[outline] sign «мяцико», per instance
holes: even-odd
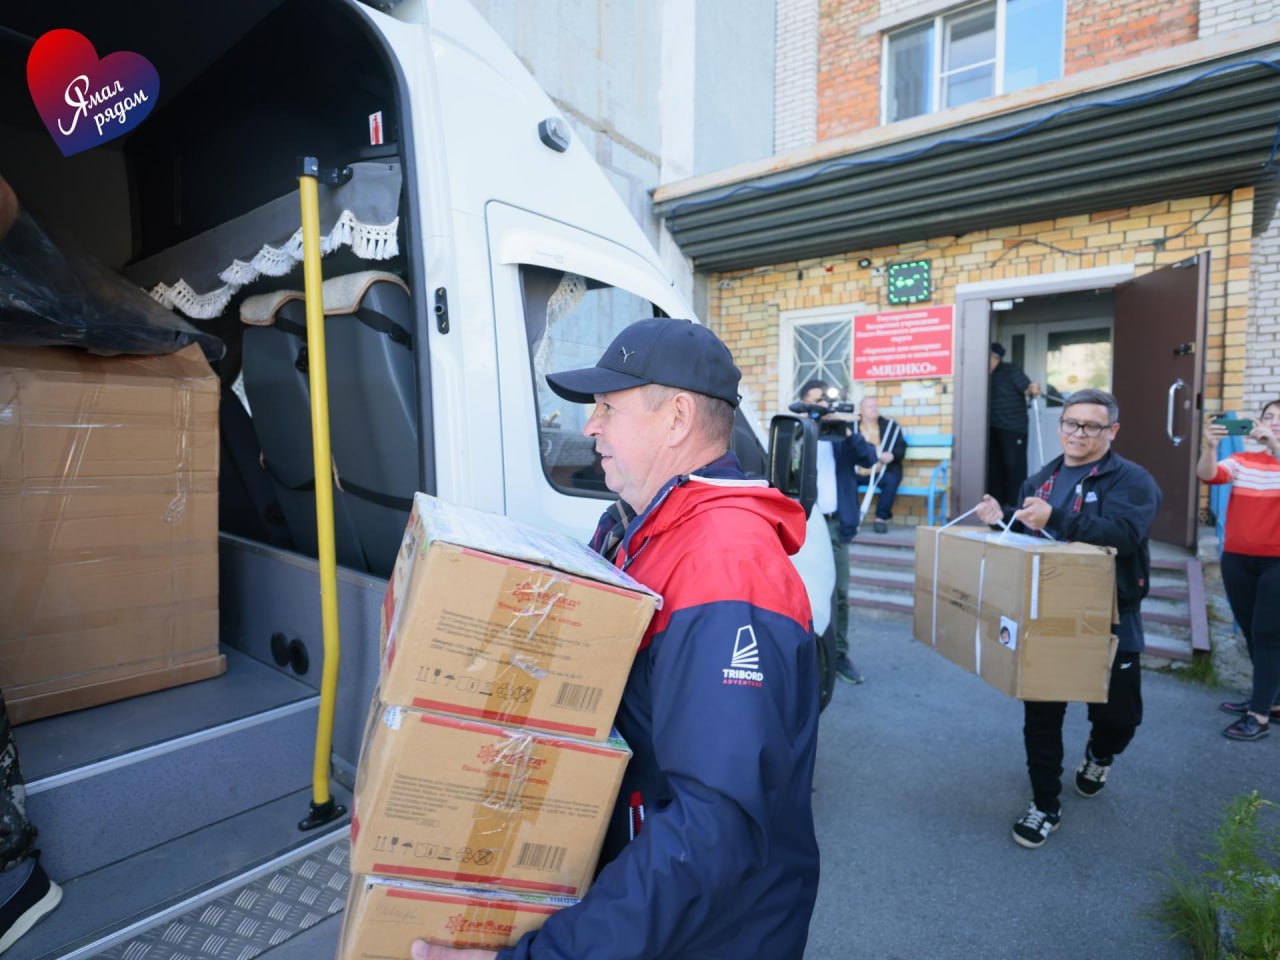
[[[853,321],[853,377],[854,381],[918,379],[951,376],[953,369],[954,307],[945,305],[856,316]]]

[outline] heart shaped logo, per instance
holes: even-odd
[[[79,32],[68,29],[55,29],[39,37],[27,60],[27,77],[30,94],[44,124],[64,156],[70,156],[109,141],[130,131],[146,118],[154,106],[159,92],[159,76],[151,62],[137,53],[120,51],[100,59],[92,43]]]

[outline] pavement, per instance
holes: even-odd
[[[1039,850],[1023,849],[1011,840],[1011,828],[1031,798],[1021,737],[1022,706],[911,638],[911,625],[904,621],[858,619],[856,608],[852,656],[867,681],[855,687],[841,682],[821,720],[813,809],[824,862],[805,960],[1057,960],[1160,960],[1191,957],[1150,914],[1160,895],[1160,874],[1175,854],[1197,869],[1227,801],[1252,789],[1280,802],[1280,733],[1257,742],[1230,742],[1220,733],[1232,719],[1216,707],[1239,692],[1219,690],[1148,670],[1143,675],[1144,721],[1128,750],[1117,759],[1104,792],[1090,800],[1075,793],[1072,772],[1081,759],[1088,731],[1084,704],[1067,708],[1061,826]],[[1273,811],[1267,822],[1280,826],[1280,811]]]

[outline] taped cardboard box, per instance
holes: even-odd
[[[576,898],[544,896],[488,890],[442,886],[374,876],[354,876],[344,917],[339,960],[408,960],[411,944],[416,938],[461,949],[498,950],[516,943],[526,932],[537,930],[552,913],[578,902]]]
[[[358,767],[351,844],[352,872],[556,895],[582,895],[593,877],[605,831],[631,751],[619,737],[603,742],[572,739],[389,705],[377,705],[371,713]]]
[[[592,739],[608,738],[634,655],[660,599],[578,541],[506,518],[464,508],[418,493],[383,604],[384,663],[381,689],[383,701]]]
[[[1105,702],[1116,644],[1110,628],[1118,620],[1113,549],[1078,543],[1057,543],[1043,538],[992,532],[986,529],[921,527],[916,532],[915,559],[914,636],[1007,695],[1024,700]]]
[[[218,675],[226,668],[218,647],[217,482],[219,384],[197,346],[170,355],[98,357],[73,348],[0,348],[0,610],[0,679],[11,721],[19,723]]]

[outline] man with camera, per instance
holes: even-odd
[[[863,678],[849,656],[849,606],[848,599],[849,565],[848,545],[856,535],[861,518],[858,494],[858,467],[870,467],[880,461],[876,448],[865,440],[857,430],[859,419],[853,404],[839,401],[839,392],[820,379],[812,379],[803,385],[800,392],[800,403],[791,405],[793,411],[806,413],[819,421],[820,429],[817,464],[818,474],[817,507],[825,519],[831,542],[836,571],[837,613],[836,624],[837,676],[851,684],[861,683]]]
[[[1151,526],[1161,501],[1161,491],[1147,471],[1110,450],[1119,428],[1118,405],[1112,395],[1099,389],[1082,389],[1066,398],[1058,428],[1064,453],[1022,484],[1016,509],[1004,507],[988,493],[975,509],[980,520],[993,525],[1011,522],[1015,531],[1114,548],[1119,620],[1111,629],[1120,641],[1111,670],[1107,702],[1087,705],[1091,730],[1083,759],[1075,774],[1075,790],[1084,798],[1094,798],[1104,789],[1113,760],[1127,747],[1142,719],[1140,656],[1145,642],[1139,605],[1149,590],[1149,540]],[[1024,743],[1033,796],[1027,812],[1013,827],[1013,840],[1026,848],[1039,848],[1059,825],[1063,750],[1062,731],[1067,703],[1024,701]]]

